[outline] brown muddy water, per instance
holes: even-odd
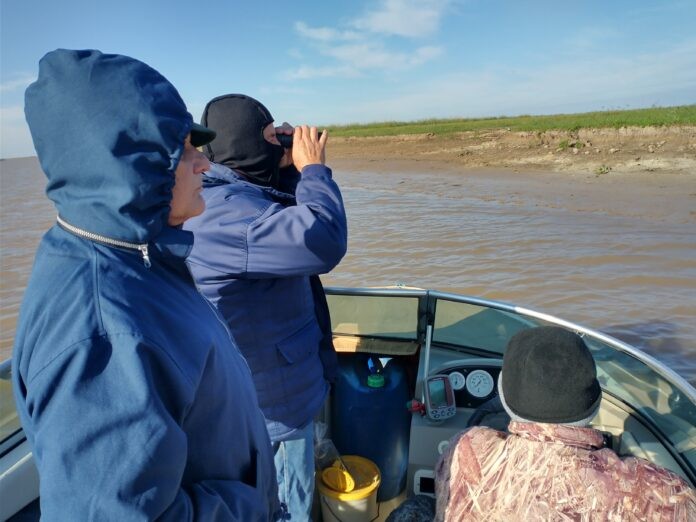
[[[327,286],[376,286],[402,284],[478,296],[518,304],[602,331],[643,349],[696,385],[696,176],[663,177],[658,181],[636,175],[598,180],[588,174],[524,173],[493,171],[465,172],[427,165],[358,166],[343,161],[333,170],[342,188],[349,219],[349,252],[340,265],[323,279]],[[16,318],[38,241],[55,218],[55,211],[43,193],[45,182],[35,157],[0,161],[0,361],[10,356]]]

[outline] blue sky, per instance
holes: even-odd
[[[39,58],[54,48],[91,48],[133,56],[158,69],[177,87],[197,121],[207,100],[223,93],[240,92],[259,98],[279,121],[320,125],[391,120],[580,112],[591,110],[696,104],[696,0],[625,0],[575,2],[472,0],[268,1],[209,0],[205,2],[184,2],[176,0],[0,0],[0,158],[32,155],[34,151],[23,116],[23,90],[36,77]]]

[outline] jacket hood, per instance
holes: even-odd
[[[204,148],[209,160],[242,172],[253,183],[266,186],[276,186],[278,181],[279,164],[284,152],[283,147],[269,142],[263,137],[263,131],[266,126],[273,123],[274,119],[266,107],[255,99],[241,94],[228,94],[213,99],[206,105],[200,123],[215,130],[217,135],[215,139]]]
[[[25,115],[42,168],[48,179],[46,194],[54,203],[61,217],[74,226],[115,239],[139,243],[150,242],[167,225],[176,169],[193,120],[177,90],[158,72],[142,62],[126,56],[102,53],[94,50],[59,50],[44,55],[40,62],[38,79],[27,88],[25,95]]]

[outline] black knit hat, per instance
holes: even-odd
[[[528,329],[517,333],[510,340],[503,359],[500,389],[503,402],[511,416],[531,421],[544,423],[569,424],[591,419],[598,407],[601,399],[601,389],[597,380],[595,363],[589,350],[581,337],[577,334],[556,326],[548,326]]]

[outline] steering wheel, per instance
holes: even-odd
[[[470,417],[467,422],[466,428],[467,427],[477,426],[481,424],[483,420],[487,415],[500,414],[504,414],[505,424],[506,428],[510,420],[509,416],[505,410],[500,399],[499,395],[496,395],[479,406]]]

